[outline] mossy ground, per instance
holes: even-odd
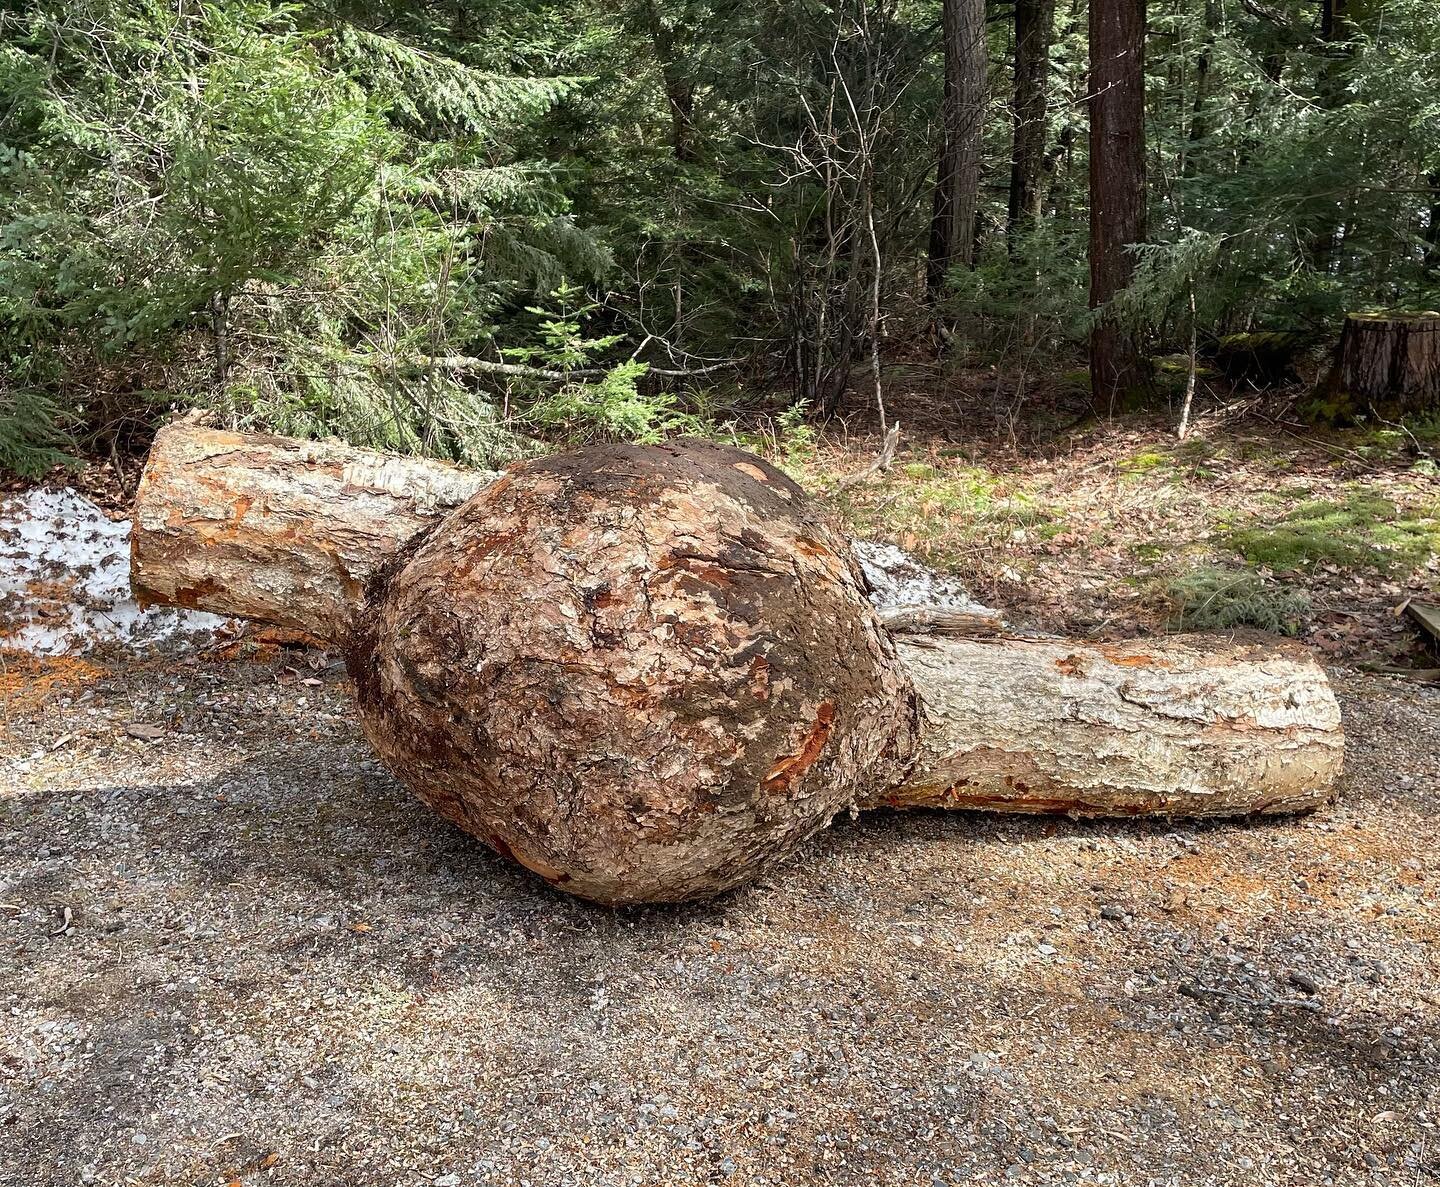
[[[1251,628],[1298,635],[1337,653],[1400,656],[1412,646],[1412,637],[1392,610],[1408,596],[1440,597],[1440,483],[1426,443],[1440,439],[1440,426],[1293,433],[1256,424],[1202,428],[1183,443],[1175,440],[1171,418],[1135,415],[1065,429],[1062,417],[1028,411],[996,431],[997,417],[963,412],[938,425],[933,403],[918,412],[898,403],[893,414],[924,426],[905,431],[892,469],[858,484],[841,483],[872,460],[877,440],[852,430],[843,441],[825,432],[795,472],[808,487],[831,501],[854,535],[894,542],[969,583],[975,595],[1026,621],[1055,630],[1124,634],[1150,630]]]
[[[1249,564],[1283,572],[1326,565],[1404,575],[1429,563],[1440,548],[1440,504],[1403,509],[1390,498],[1374,494],[1362,487],[1334,499],[1311,500],[1291,508],[1277,519],[1259,515],[1253,525],[1231,533],[1230,542]]]

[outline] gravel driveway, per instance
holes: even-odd
[[[1119,1184],[1420,1184],[1440,1181],[1440,691],[1337,671],[1351,742],[1349,777],[1339,806],[1303,820],[1198,827],[917,813],[839,822],[770,880],[706,905],[613,912],[561,897],[431,816],[373,764],[350,718],[348,685],[336,667],[312,673],[298,652],[245,659],[41,664],[0,669],[0,1184],[41,1187],[94,1183],[381,1185],[1114,1183]]]

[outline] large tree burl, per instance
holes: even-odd
[[[753,877],[844,806],[939,807],[1087,815],[1204,817],[1308,810],[1331,799],[1342,769],[1345,736],[1335,695],[1314,656],[1285,642],[1194,635],[1113,643],[1019,636],[949,637],[964,624],[920,607],[893,615],[890,635],[875,620],[846,542],[784,477],[755,456],[702,443],[593,449],[488,475],[344,446],[173,424],[158,434],[135,499],[130,572],[139,599],[297,627],[346,648],[370,739],[423,800],[568,891],[606,902],[676,899],[717,892]]]
[[[365,732],[387,765],[438,812],[570,893],[607,903],[678,900],[710,895],[754,878],[858,799],[901,780],[914,758],[919,731],[917,696],[873,610],[849,544],[790,479],[754,455],[711,443],[687,442],[658,447],[603,446],[519,465],[426,531],[377,575],[348,650]]]

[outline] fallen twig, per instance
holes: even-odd
[[[868,479],[876,474],[888,470],[892,464],[897,450],[900,431],[900,422],[896,421],[886,434],[881,449],[873,461],[865,467],[848,475],[841,477],[838,483],[838,489],[847,489]]]

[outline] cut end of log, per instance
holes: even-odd
[[[336,444],[222,431],[180,422],[162,429],[154,442],[134,503],[130,580],[142,604],[174,605],[300,629],[329,640],[343,640],[363,603],[365,586],[380,566],[414,535],[493,480],[495,476],[421,459],[402,459]]]

